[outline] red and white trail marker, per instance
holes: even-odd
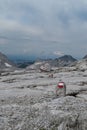
[[[63,98],[66,94],[66,84],[63,82],[59,82],[56,87],[56,95],[60,97],[61,96],[63,96]]]

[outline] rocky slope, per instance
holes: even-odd
[[[7,69],[8,70],[14,69],[16,66],[13,62],[9,60],[7,56],[0,52],[0,71]]]
[[[86,58],[79,60],[79,61],[74,63],[73,66],[77,69],[81,71],[83,71],[87,70],[87,58]]]

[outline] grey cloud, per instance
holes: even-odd
[[[87,1],[85,0],[1,0],[0,3],[0,23],[0,36],[7,39],[13,41],[9,41],[10,46],[14,44],[10,43],[12,42],[15,44],[20,44],[19,46],[23,47],[23,44],[27,43],[27,47],[30,46],[35,46],[35,48],[37,44],[41,49],[46,49],[43,45],[43,48],[42,48],[42,44],[43,44],[47,47],[49,51],[53,51],[49,48],[49,46],[53,47],[54,52],[57,46],[62,52],[70,50],[72,46],[72,51],[73,51],[77,43],[78,44],[80,49],[83,45],[82,46],[82,42],[86,43],[87,41],[86,35],[87,33],[87,8],[86,10],[87,5]],[[25,45],[25,49],[26,51],[26,47]],[[38,49],[37,47],[37,51],[38,53]]]

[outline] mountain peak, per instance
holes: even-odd
[[[57,58],[60,60],[68,61],[72,61],[72,62],[77,60],[70,55],[64,55],[64,56]]]

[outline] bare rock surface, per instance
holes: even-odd
[[[9,74],[0,76],[0,130],[87,130],[87,71],[78,71],[68,68],[67,67],[67,71],[52,71],[53,77],[49,77],[50,72],[42,72],[31,70],[18,70],[13,72],[9,72]],[[60,79],[62,79],[66,84],[66,96],[64,97],[56,97],[55,90],[57,84]]]

